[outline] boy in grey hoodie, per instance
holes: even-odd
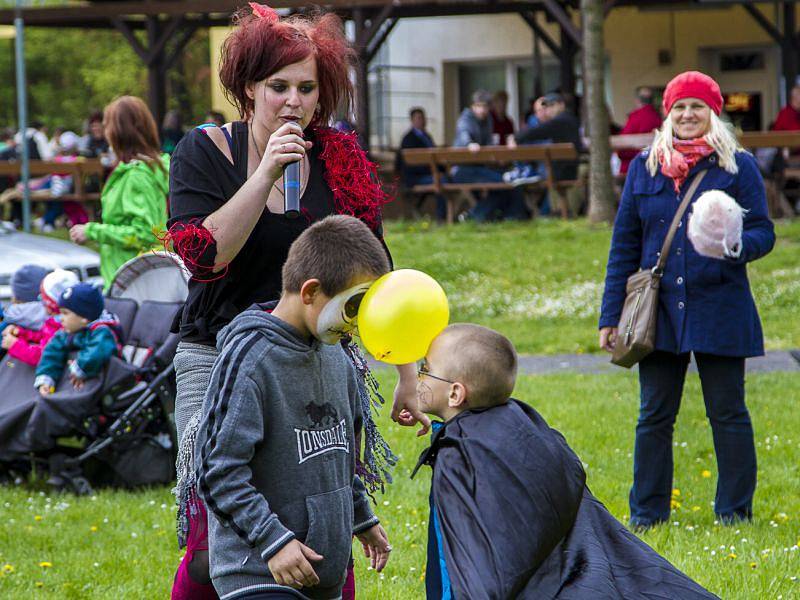
[[[383,569],[391,549],[385,532],[373,513],[363,484],[355,474],[358,447],[356,440],[362,420],[355,369],[336,340],[347,333],[358,305],[369,284],[390,269],[383,246],[365,224],[352,217],[333,216],[312,225],[293,243],[282,271],[283,291],[280,302],[254,306],[239,315],[218,336],[219,355],[214,367],[196,443],[196,464],[199,493],[209,508],[209,554],[211,579],[221,599],[254,597],[340,599],[351,555],[352,535],[358,536],[376,571]]]

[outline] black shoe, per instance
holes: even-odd
[[[796,349],[798,350],[792,350],[791,349],[790,354],[799,364],[800,362],[800,349]]]
[[[644,533],[657,526],[667,522],[663,520],[651,521],[638,521],[630,520],[629,523],[629,529],[635,533],[640,534]]]

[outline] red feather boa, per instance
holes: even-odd
[[[379,225],[382,206],[392,199],[382,188],[377,172],[377,165],[369,160],[363,149],[359,146],[355,132],[346,133],[330,128],[316,128],[316,138],[322,146],[320,157],[326,166],[325,180],[332,192],[337,213],[349,215],[359,218],[374,230]]]

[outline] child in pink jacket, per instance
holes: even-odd
[[[3,331],[3,347],[7,348],[9,357],[14,358],[33,366],[37,366],[40,361],[44,348],[50,340],[61,328],[57,299],[66,288],[78,282],[78,278],[73,272],[59,269],[46,275],[41,281],[40,292],[41,302],[49,316],[38,329],[12,324]]]

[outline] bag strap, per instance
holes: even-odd
[[[656,265],[653,270],[654,275],[659,276],[662,274],[673,240],[679,225],[691,201],[707,171],[706,169],[700,171],[695,175],[689,188],[685,194],[681,203],[672,221],[662,247],[661,252]]]

